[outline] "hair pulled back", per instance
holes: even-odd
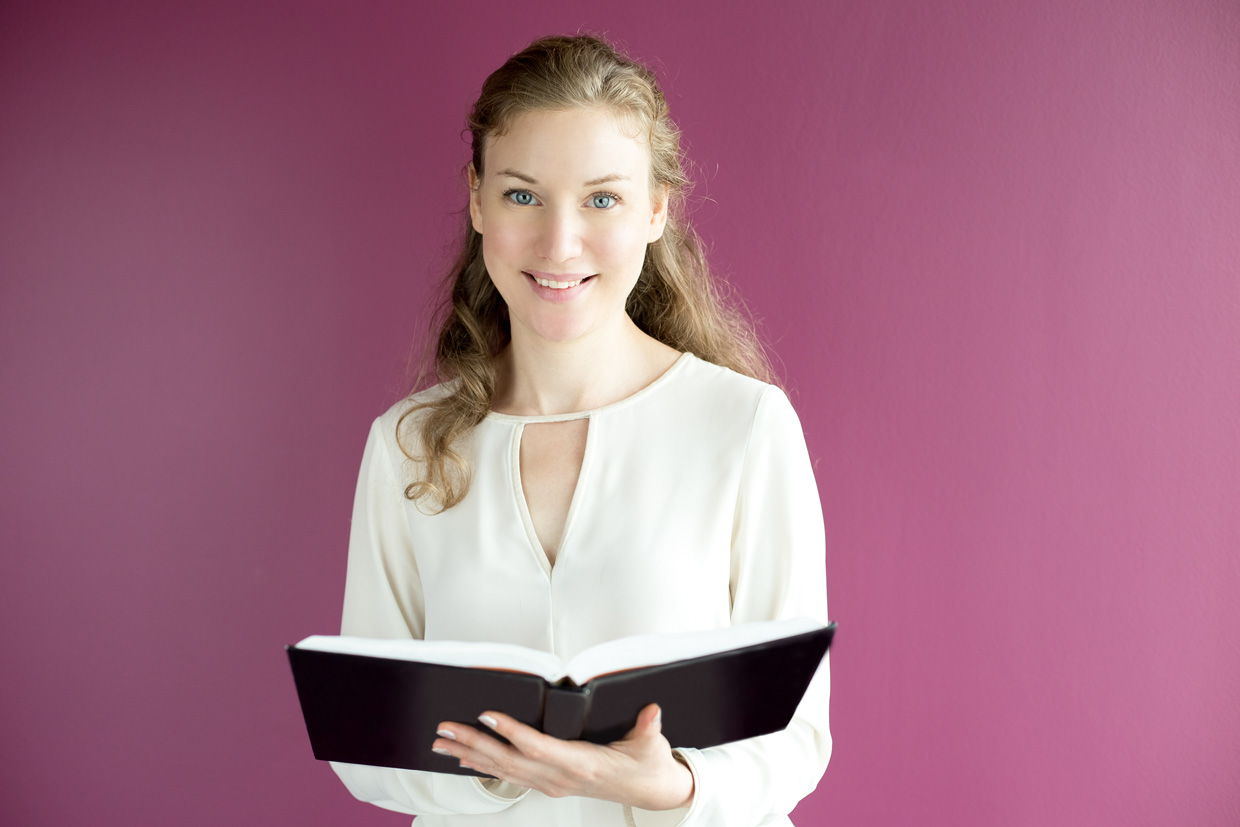
[[[724,299],[709,270],[699,238],[686,219],[685,206],[690,183],[684,171],[679,131],[670,118],[667,104],[653,71],[618,53],[609,43],[593,35],[549,36],[533,42],[488,77],[468,117],[474,170],[481,181],[488,141],[505,133],[517,117],[528,112],[582,108],[611,109],[650,148],[652,197],[666,186],[669,214],[662,236],[647,246],[642,271],[625,307],[639,329],[672,348],[765,381],[772,379],[769,363],[749,319]],[[471,476],[469,463],[453,446],[489,412],[497,379],[492,359],[511,340],[507,307],[488,275],[482,255],[482,236],[474,228],[466,210],[463,243],[446,281],[449,288],[434,356],[434,376],[445,392],[411,407],[397,423],[397,441],[405,455],[418,466],[418,477],[404,489],[406,498],[416,501],[428,500],[434,510],[445,510],[460,502],[468,490]],[[405,425],[414,411],[424,411],[412,428]]]

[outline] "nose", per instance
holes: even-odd
[[[580,256],[582,251],[582,231],[581,220],[572,207],[545,210],[540,228],[535,254],[551,263],[559,264],[570,261]]]

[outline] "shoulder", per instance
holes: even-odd
[[[394,404],[381,414],[374,422],[386,432],[396,433],[397,424],[400,424],[402,432],[411,426],[415,427],[424,415],[427,406],[450,395],[455,390],[455,382],[450,381],[437,384],[428,388],[410,394]]]
[[[701,359],[691,354],[686,354],[687,363],[677,377],[677,392],[695,408],[703,412],[710,411],[712,420],[723,415],[753,424],[761,412],[767,415],[774,409],[774,413],[795,416],[791,403],[783,390],[777,386]]]
[[[368,440],[384,450],[397,466],[402,465],[409,456],[400,446],[410,447],[417,444],[417,437],[427,410],[426,406],[451,394],[453,387],[453,382],[445,382],[408,395],[391,406],[373,420]]]
[[[670,378],[663,405],[641,424],[646,428],[642,438],[667,457],[691,457],[695,469],[714,469],[717,479],[738,479],[748,486],[762,486],[777,478],[805,479],[810,462],[802,424],[786,393],[779,387],[694,357]]]
[[[691,450],[699,456],[742,457],[772,440],[803,438],[800,423],[786,394],[778,387],[686,353],[666,378],[633,420],[643,442],[660,446],[675,456]]]
[[[737,449],[743,471],[743,484],[747,489],[788,490],[789,483],[799,491],[813,491],[816,499],[813,465],[801,420],[787,394],[780,387],[701,360],[696,360],[687,382],[703,403],[694,414],[703,425],[703,435],[719,450],[730,444]]]

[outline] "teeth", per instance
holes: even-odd
[[[565,289],[577,286],[582,280],[573,281],[571,282],[559,282],[533,277],[536,282],[542,286],[554,289]]]

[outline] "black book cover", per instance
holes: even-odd
[[[538,675],[493,669],[461,667],[286,647],[314,755],[321,760],[478,776],[478,772],[461,768],[456,759],[431,752],[439,722],[449,721],[474,725],[481,711],[496,709],[555,737],[607,743],[624,738],[645,705],[658,702],[663,710],[663,733],[673,747],[704,748],[782,730],[787,726],[830,645],[836,623],[821,629],[714,654],[598,676],[579,687],[567,679],[553,685]]]

